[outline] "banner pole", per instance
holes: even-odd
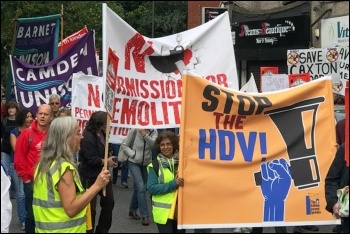
[[[108,145],[110,130],[110,118],[109,114],[107,114],[106,131],[106,136],[105,147],[104,164],[104,168],[108,170],[108,164],[107,162],[109,154],[108,147],[109,143]],[[103,196],[106,196],[106,187],[104,187],[103,190]]]
[[[63,43],[63,39],[64,39],[63,35],[64,29],[63,30],[64,26],[64,20],[63,16],[64,12],[64,6],[65,5],[61,4],[61,42],[62,44]],[[61,44],[60,53],[61,54],[63,49],[63,45]]]
[[[8,63],[9,65],[6,74],[7,79],[6,86],[6,100],[9,101],[11,93],[12,85],[12,80],[13,82],[12,75],[12,71],[11,73],[9,72],[11,68],[11,63],[10,59]],[[10,53],[13,57],[13,52],[15,47],[16,39],[16,31],[18,20],[18,18],[20,14],[19,10],[17,8],[14,21],[15,21],[13,30],[13,34],[11,46],[11,51]]]

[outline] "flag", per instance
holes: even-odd
[[[247,83],[244,85],[243,86],[240,90],[240,91],[245,92],[259,93],[258,92],[258,91],[255,80],[253,73],[251,73],[251,76]]]
[[[93,38],[93,33],[90,32],[85,35],[76,43],[58,57],[43,65],[39,66],[34,66],[24,62],[14,57],[10,57],[12,71],[15,88],[16,100],[20,103],[22,107],[29,109],[35,113],[40,105],[48,102],[48,98],[52,93],[56,93],[61,96],[61,103],[62,107],[71,107],[71,86],[73,73],[83,72],[84,74],[97,75],[97,66]]]
[[[50,61],[57,57],[58,53],[57,53],[60,22],[61,14],[54,14],[56,15],[42,16],[44,17],[21,18],[18,19],[16,25],[16,33],[13,48],[12,56],[31,65],[38,66],[46,64]],[[14,97],[14,83],[11,69],[8,74],[6,88],[6,99],[9,100]]]
[[[87,27],[85,25],[85,27],[74,33],[65,38],[60,42],[58,44],[58,53],[60,54],[64,52],[64,51],[70,47],[86,34],[88,31]]]

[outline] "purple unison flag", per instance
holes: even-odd
[[[16,31],[13,51],[12,54],[15,57],[27,63],[32,65],[39,66],[47,63],[57,57],[58,53],[58,44],[60,24],[60,13],[55,15],[46,16],[42,17],[22,18],[18,18],[16,25]],[[7,99],[10,99],[10,96],[13,95],[13,76],[9,71],[7,82],[6,95]]]
[[[81,72],[87,75],[98,75],[97,65],[93,37],[93,32],[90,32],[85,35],[76,43],[57,58],[43,65],[37,66],[26,63],[12,56],[10,57],[11,63],[11,67],[14,80],[16,98],[22,107],[31,109],[35,114],[40,104],[48,103],[48,99],[51,94],[56,93],[61,96],[61,106],[71,108],[71,103],[72,77],[73,73]]]

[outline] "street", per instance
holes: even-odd
[[[113,219],[112,226],[109,233],[159,233],[156,225],[153,221],[153,217],[150,217],[150,226],[142,226],[141,220],[134,220],[128,217],[128,213],[129,209],[129,205],[132,194],[132,176],[128,180],[129,188],[125,189],[125,188],[120,187],[120,178],[118,178],[118,183],[115,185],[113,185],[114,190],[115,204],[113,211]],[[16,204],[15,199],[12,199],[13,208],[12,217],[12,222],[10,228],[10,233],[24,233],[24,231],[20,229],[20,224],[17,217]],[[319,226],[319,231],[317,232],[310,231],[304,230],[304,233],[332,233],[332,229],[335,225],[326,225],[322,226]],[[213,229],[212,233],[233,233],[233,228],[228,228],[226,229]],[[268,228],[264,228],[263,233],[275,233],[275,229],[270,227]],[[293,233],[293,227],[287,227],[288,233]],[[186,233],[193,233],[193,230],[187,230]],[[150,199],[149,200],[149,210],[151,210]],[[96,220],[98,220],[99,210],[97,213]],[[151,211],[150,214],[152,216]]]

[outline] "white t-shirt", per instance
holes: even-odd
[[[11,223],[12,215],[12,204],[10,200],[9,190],[10,188],[11,182],[9,177],[5,172],[3,167],[1,164],[1,233],[9,233],[9,228]]]

